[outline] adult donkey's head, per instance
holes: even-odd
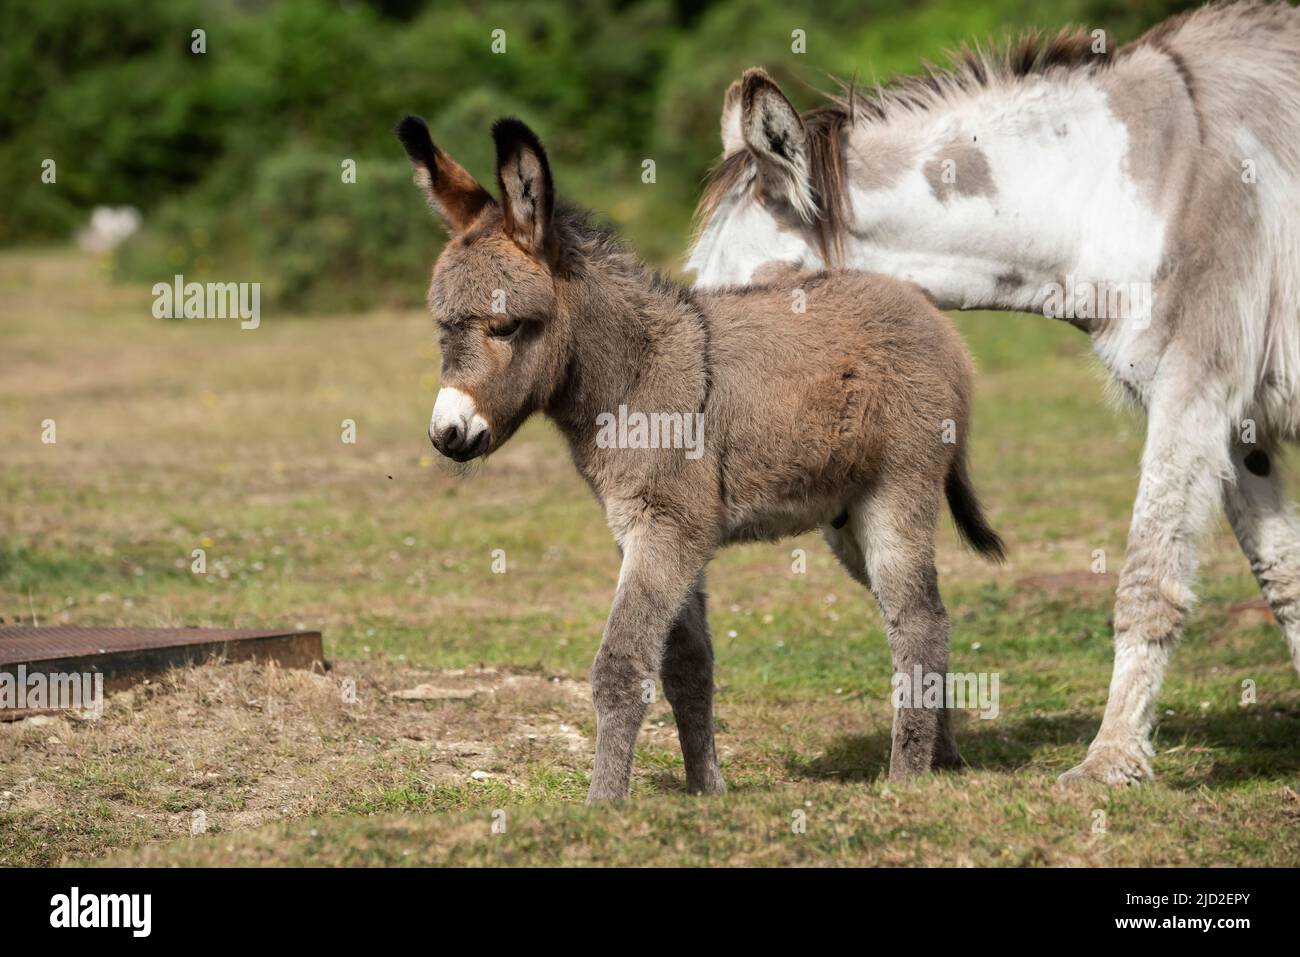
[[[461,462],[487,454],[502,445],[532,412],[543,406],[560,381],[567,353],[567,323],[558,307],[553,272],[558,267],[559,245],[553,228],[554,188],[544,148],[532,131],[516,119],[501,119],[494,125],[500,203],[461,166],[433,143],[425,121],[409,115],[395,129],[415,169],[415,178],[435,212],[447,226],[451,236],[434,266],[428,301],[438,327],[443,374],[429,429],[430,440],[442,454]]]
[[[687,265],[696,272],[696,286],[703,289],[751,283],[763,264],[780,260],[808,270],[836,266],[878,272],[916,283],[943,307],[1040,311],[1072,277],[1120,287],[1149,280],[1161,264],[1166,210],[1178,208],[1183,195],[1168,187],[1166,174],[1195,143],[1181,129],[1166,136],[1164,105],[1182,85],[1175,71],[1149,88],[1141,76],[1130,80],[1115,64],[1159,62],[1159,52],[1112,48],[1089,33],[1068,30],[1056,35],[1029,34],[1005,45],[957,51],[950,66],[900,78],[860,95],[852,89],[801,115],[762,70],[750,70],[727,92],[722,115],[722,156],[705,186],[697,211],[698,232]]]
[[[721,121],[723,154],[708,181],[697,211],[698,231],[687,267],[696,271],[699,286],[745,285],[761,263],[777,260],[817,269],[837,260],[845,226],[848,184],[844,180],[844,131],[850,113],[833,104],[800,115],[775,83],[762,69],[748,69],[726,92]]]

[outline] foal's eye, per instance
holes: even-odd
[[[489,320],[489,334],[492,338],[501,339],[509,339],[517,332],[521,325],[521,320],[514,318],[500,317]]]

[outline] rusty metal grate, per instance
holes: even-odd
[[[171,668],[204,663],[213,660],[275,662],[285,668],[311,669],[324,666],[321,632],[278,629],[187,628],[144,628],[0,625],[0,672],[16,674],[19,666],[26,666],[27,672],[102,673],[106,690],[116,691]]]

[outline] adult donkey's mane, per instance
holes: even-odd
[[[842,146],[841,130],[850,123],[852,113],[846,106],[834,101],[801,114],[809,139],[810,169],[814,200],[819,214],[817,220],[818,238],[827,262],[834,262],[845,233],[847,214],[847,184]],[[722,201],[754,176],[754,160],[747,150],[739,150],[727,154],[720,158],[707,175],[692,227],[692,245],[696,241]]]
[[[1090,73],[1106,68],[1141,45],[1156,43],[1183,19],[1178,16],[1111,54],[1109,46],[1096,53],[1094,37],[1079,27],[1066,28],[1053,35],[1032,29],[1003,44],[962,45],[947,54],[949,65],[944,67],[924,62],[926,73],[900,76],[862,91],[855,83],[835,79],[843,92],[829,97],[829,102],[801,113],[809,144],[809,169],[818,216],[816,225],[821,252],[829,265],[837,264],[846,232],[848,217],[848,191],[841,132],[859,121],[887,121],[905,112],[925,112],[960,95],[1001,83],[1059,71]],[[754,177],[755,159],[743,148],[723,155],[707,174],[693,224],[693,243],[726,197]]]

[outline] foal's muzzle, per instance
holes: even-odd
[[[490,430],[484,429],[472,433],[462,425],[454,424],[436,432],[431,425],[429,433],[432,444],[440,453],[458,462],[468,461],[484,454],[490,445]]]
[[[438,394],[428,432],[431,442],[440,453],[459,462],[469,461],[486,453],[491,443],[491,430],[486,420],[477,413],[472,397],[453,387],[444,387]]]

